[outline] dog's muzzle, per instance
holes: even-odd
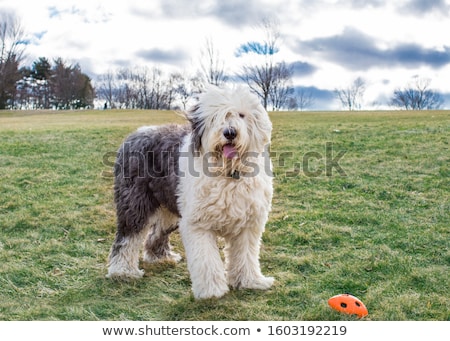
[[[235,128],[230,126],[230,127],[225,128],[223,131],[223,135],[227,140],[231,141],[237,137],[237,132]]]
[[[237,156],[237,151],[233,143],[233,141],[237,136],[237,132],[235,128],[231,126],[224,128],[223,133],[224,138],[225,137],[228,141],[228,143],[223,146],[223,153],[225,157],[225,158],[232,159]]]

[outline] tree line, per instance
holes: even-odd
[[[302,110],[310,108],[315,103],[314,94],[302,87],[295,88],[292,81],[294,73],[293,65],[282,61],[276,61],[276,56],[280,49],[280,39],[279,24],[276,20],[263,19],[258,27],[264,35],[262,41],[252,41],[240,46],[238,52],[243,55],[252,56],[249,62],[241,66],[240,70],[232,76],[226,71],[226,66],[211,38],[206,39],[204,47],[200,50],[199,69],[193,74],[175,72],[168,74],[158,67],[126,67],[108,71],[95,79],[95,89],[90,78],[83,72],[78,64],[72,65],[59,58],[50,61],[43,56],[33,62],[31,66],[19,67],[23,59],[25,46],[24,42],[24,31],[19,21],[14,15],[0,11],[0,109],[10,108],[41,109],[73,109],[93,107],[95,98],[104,101],[104,108],[155,109],[186,109],[189,100],[204,89],[205,84],[223,85],[228,82],[244,82],[259,96],[264,107],[270,110]],[[416,78],[415,82],[404,87],[395,90],[389,104],[395,107],[414,110],[433,109],[439,108],[443,102],[442,97],[435,91],[431,89],[429,80]],[[335,89],[335,95],[345,109],[352,110],[361,109],[367,83],[359,76],[349,86]]]
[[[47,109],[51,108],[58,109],[74,109],[92,107],[95,95],[94,89],[88,76],[82,72],[79,64],[71,65],[58,58],[50,62],[46,57],[41,57],[30,66],[19,67],[23,59],[25,47],[25,34],[20,22],[13,14],[6,12],[0,12],[0,109]]]
[[[16,17],[7,13],[0,12],[0,109],[5,109],[8,105],[10,100],[14,98],[16,83],[20,78],[20,74],[18,70],[20,62],[22,61],[24,49],[19,42],[24,38],[24,31]]]
[[[60,58],[55,59],[52,64],[46,57],[41,57],[34,62],[31,67],[23,67],[19,70],[20,78],[16,83],[16,87],[14,95],[11,100],[11,108],[41,109],[76,109],[93,107],[93,103],[95,95],[94,89],[88,76],[82,72],[79,64],[71,65],[66,63]]]
[[[135,66],[131,67],[118,68],[117,70],[110,70],[98,77],[96,90],[98,98],[105,101],[104,108],[151,109],[172,109],[179,108],[186,109],[187,103],[193,94],[201,92],[203,88],[202,82],[199,76],[191,76],[178,72],[167,74],[161,69],[157,67],[152,68]]]
[[[396,88],[391,96],[388,104],[393,107],[408,110],[428,110],[439,109],[443,103],[443,99],[441,95],[430,87],[432,80],[415,76],[412,81],[402,88]],[[335,95],[340,102],[343,108],[350,110],[357,110],[361,109],[366,88],[366,83],[364,79],[358,76],[349,86],[335,89]]]

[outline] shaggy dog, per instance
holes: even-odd
[[[174,125],[142,127],[128,137],[119,149],[115,165],[115,200],[117,208],[117,232],[109,257],[108,278],[143,277],[143,271],[139,269],[139,250],[145,237],[143,261],[150,263],[162,260],[180,261],[181,257],[172,251],[169,242],[169,234],[179,227],[195,298],[221,297],[229,291],[229,286],[236,288],[267,289],[273,284],[273,279],[262,275],[259,262],[260,243],[271,206],[272,192],[272,175],[268,147],[270,142],[272,126],[267,114],[257,97],[244,88],[222,89],[212,87],[199,96],[199,103],[186,115],[190,124],[184,126]],[[216,237],[222,237],[225,243],[223,264]]]

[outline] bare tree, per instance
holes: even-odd
[[[133,109],[138,108],[137,100],[138,96],[137,91],[134,80],[134,72],[129,68],[121,68],[116,71],[117,87],[117,100],[119,103],[119,107],[123,107],[129,109]]]
[[[272,105],[272,110],[275,111],[279,110],[284,107],[287,107],[288,101],[294,90],[292,86],[291,81],[293,73],[293,69],[284,62],[276,64],[273,68],[273,78],[271,86],[269,90],[269,98]]]
[[[135,95],[137,103],[137,107],[143,109],[150,109],[150,99],[149,76],[149,69],[146,67],[140,67],[135,69],[131,72],[131,76],[136,94]]]
[[[335,89],[335,93],[337,97],[340,101],[343,107],[349,110],[357,110],[361,109],[364,93],[366,89],[365,81],[361,77],[357,77],[349,86],[345,88]]]
[[[394,106],[408,110],[424,110],[439,109],[444,101],[440,95],[440,94],[430,88],[431,80],[415,77],[415,80],[402,89],[399,88],[395,90],[390,103]]]
[[[254,92],[261,98],[264,108],[267,109],[269,101],[269,95],[271,87],[272,81],[272,68],[267,67],[267,65],[259,66],[243,66],[241,74],[239,76],[252,90]]]
[[[157,109],[157,110],[166,108],[166,98],[167,94],[166,90],[166,82],[163,76],[163,71],[157,67],[153,67],[151,71],[151,79],[150,88],[151,86],[150,107],[152,109]]]
[[[157,109],[155,110],[170,109],[175,105],[185,109],[193,94],[199,92],[203,84],[198,77],[191,77],[185,74],[177,73],[166,75],[163,70],[155,66],[156,67],[128,67],[119,69],[114,72],[111,71],[99,77],[97,84],[99,97],[111,103],[111,107],[127,108],[132,109]]]
[[[280,37],[279,26],[278,22],[274,20],[264,19],[260,25],[264,32],[265,37],[262,43],[249,42],[245,46],[245,53],[249,52],[254,53],[263,57],[263,62],[258,65],[244,65],[239,76],[260,98],[266,110],[270,101],[271,91],[273,95],[273,88],[277,75],[275,68],[274,55],[278,50],[278,41]]]
[[[221,59],[220,54],[215,47],[211,37],[205,39],[205,43],[204,48],[200,52],[200,60],[201,76],[205,79],[207,83],[219,86],[223,84],[227,81],[227,77],[225,74],[225,63],[223,59]]]
[[[309,91],[303,87],[301,87],[295,91],[294,95],[290,97],[288,104],[289,111],[290,110],[298,110],[302,111],[309,108],[314,105],[314,99],[313,95],[311,91]]]
[[[163,109],[167,107],[165,100],[166,96],[166,83],[163,77],[163,73],[161,69],[157,67],[150,68],[146,67],[137,67],[132,70],[128,70],[122,71],[122,78],[125,82],[124,93],[128,99],[128,103],[131,98],[132,106],[133,107],[144,109]]]
[[[179,75],[178,73],[170,73],[168,81],[166,87],[166,97],[167,109],[171,109],[175,100],[177,87],[177,82]]]
[[[19,21],[16,16],[8,12],[0,12],[0,109],[5,109],[9,102],[14,100],[16,89],[16,83],[21,77],[19,70],[19,65],[23,57],[24,47],[22,43],[24,36],[24,31]]]
[[[195,95],[203,91],[203,84],[200,78],[195,76],[191,77],[184,73],[174,73],[173,76],[175,87],[175,92],[176,98],[181,104],[181,109],[186,110],[188,104],[191,99],[195,97]]]
[[[115,108],[115,99],[117,92],[116,75],[110,69],[104,74],[100,75],[98,79],[98,84],[96,88],[98,96],[106,101],[111,109]]]

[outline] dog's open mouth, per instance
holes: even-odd
[[[238,153],[234,145],[232,144],[225,144],[222,149],[224,157],[228,159],[232,159],[236,157],[238,154]]]

